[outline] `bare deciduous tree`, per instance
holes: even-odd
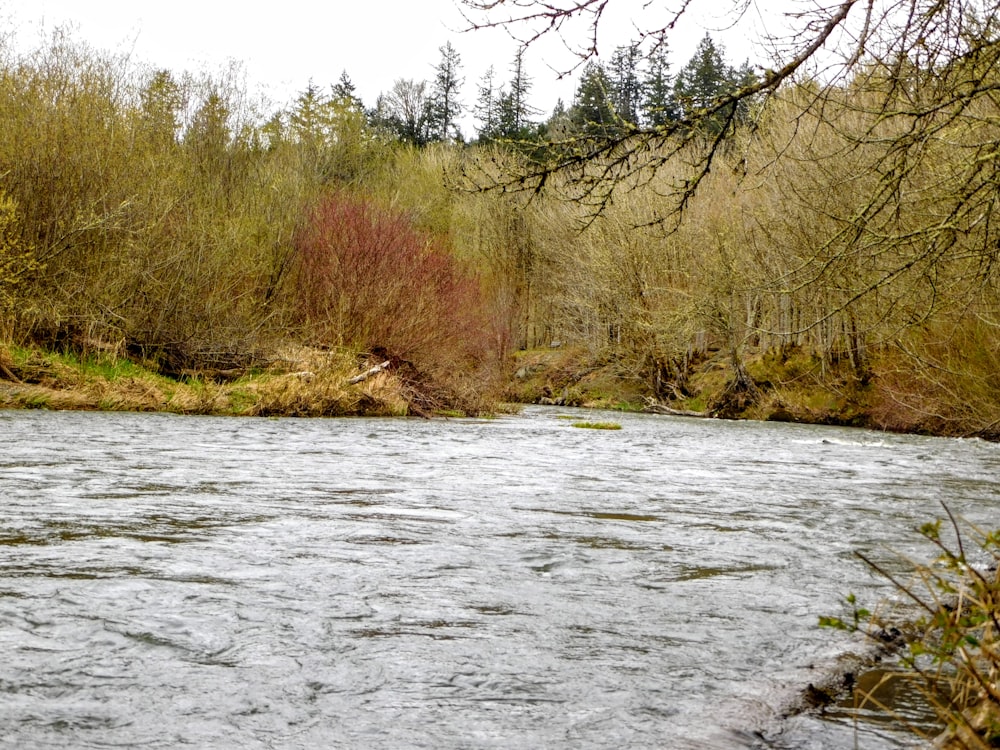
[[[827,86],[843,85],[857,75],[882,75],[885,117],[906,118],[910,124],[889,152],[892,157],[909,153],[940,120],[939,113],[950,109],[954,117],[979,96],[992,94],[995,83],[963,85],[952,79],[957,65],[967,61],[991,67],[1000,49],[997,34],[998,0],[845,0],[828,4],[793,0],[785,16],[792,30],[771,40],[780,52],[778,60],[744,85],[724,93],[673,120],[651,123],[605,137],[551,144],[552,159],[502,187],[541,190],[556,172],[568,176],[579,191],[577,198],[599,212],[607,206],[615,186],[647,184],[651,174],[681,156],[691,166],[672,186],[675,208],[683,209],[711,169],[746,103],[759,103],[783,87],[809,79],[823,66]],[[471,29],[502,27],[527,47],[550,35],[562,38],[575,56],[574,70],[597,56],[599,29],[609,7],[623,4],[617,0],[461,0]],[[667,43],[681,18],[709,4],[703,0],[683,0],[669,9],[656,2],[643,6],[661,11],[659,22],[638,30],[642,41],[650,41],[654,50]],[[755,0],[731,0],[733,24],[755,6]],[[806,106],[823,107],[821,92]],[[900,96],[908,100],[906,108],[900,106]]]

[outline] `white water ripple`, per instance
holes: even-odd
[[[819,614],[835,614],[849,590],[871,600],[890,592],[853,554],[861,549],[895,566],[890,548],[917,558],[929,554],[913,529],[941,515],[940,500],[973,522],[992,527],[1000,491],[1000,447],[983,442],[886,435],[858,430],[616,414],[586,415],[623,424],[620,431],[575,430],[560,410],[528,408],[522,416],[488,420],[325,420],[198,418],[167,415],[0,412],[0,743],[0,747],[257,747],[610,748],[852,748],[858,731],[866,748],[906,747],[906,734],[806,715],[783,718],[790,702],[830,658],[854,645],[847,637],[816,628]]]

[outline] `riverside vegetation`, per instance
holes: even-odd
[[[941,521],[925,524],[919,531],[940,553],[932,564],[914,563],[910,579],[891,572],[862,555],[862,559],[879,574],[894,584],[901,599],[893,608],[882,604],[873,612],[860,606],[853,595],[848,597],[851,618],[821,617],[820,625],[863,633],[883,650],[901,651],[900,669],[886,671],[874,685],[854,687],[856,704],[894,714],[893,707],[880,701],[879,690],[887,681],[908,680],[924,697],[945,730],[936,738],[928,736],[926,731],[912,725],[913,732],[948,750],[995,748],[1000,744],[1000,652],[997,641],[1000,624],[1000,575],[996,569],[1000,558],[1000,533],[971,529],[962,530],[955,516],[945,507],[954,541],[943,538]],[[834,689],[819,697],[828,701],[837,693]],[[966,552],[971,540],[976,546]]]
[[[486,120],[475,144],[456,140],[452,112],[434,119],[429,96],[418,138],[388,94],[370,111],[357,100],[346,74],[328,95],[311,85],[288,110],[267,113],[232,72],[179,75],[92,49],[58,32],[48,44],[26,55],[0,46],[0,362],[4,405],[307,414],[485,412],[508,400],[638,409],[650,404],[716,416],[812,421],[951,435],[1000,437],[1000,314],[996,267],[996,178],[991,166],[998,125],[996,60],[981,53],[937,71],[943,104],[921,152],[896,165],[892,145],[909,132],[904,92],[878,63],[837,85],[790,83],[733,121],[684,132],[685,146],[657,169],[643,167],[626,179],[599,161],[583,168],[590,183],[558,173],[526,194],[515,189],[520,175],[599,137],[592,118],[611,118],[612,106],[591,110],[603,71],[591,67],[572,106],[538,123],[510,92],[528,87],[519,54],[512,87],[483,93],[508,119]],[[721,148],[676,222],[666,195],[691,175],[686,152],[725,133]],[[708,37],[678,81],[706,67],[722,92],[740,82]],[[392,363],[382,378],[347,387],[351,376],[385,360]],[[600,212],[580,192],[582,183],[608,190]],[[881,191],[895,191],[893,205],[871,201]],[[96,363],[114,364],[100,387]]]

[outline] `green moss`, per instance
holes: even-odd
[[[578,428],[586,429],[609,430],[619,430],[623,428],[619,423],[611,422],[598,422],[584,421],[582,422],[574,422],[572,426]]]

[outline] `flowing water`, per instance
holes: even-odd
[[[972,523],[1000,526],[1000,446],[982,442],[888,435],[860,430],[618,414],[575,414],[576,418],[618,420],[621,431],[575,430],[566,410],[528,408],[522,415],[491,420],[245,419],[102,413],[0,412],[0,747],[485,748],[892,748],[909,746],[909,735],[841,708],[820,715],[791,711],[806,684],[820,680],[837,654],[859,646],[850,636],[817,628],[819,614],[842,614],[843,596],[852,591],[869,603],[893,592],[853,555],[858,549],[892,565],[895,550],[924,560],[929,552],[912,529],[942,515],[940,500]]]

